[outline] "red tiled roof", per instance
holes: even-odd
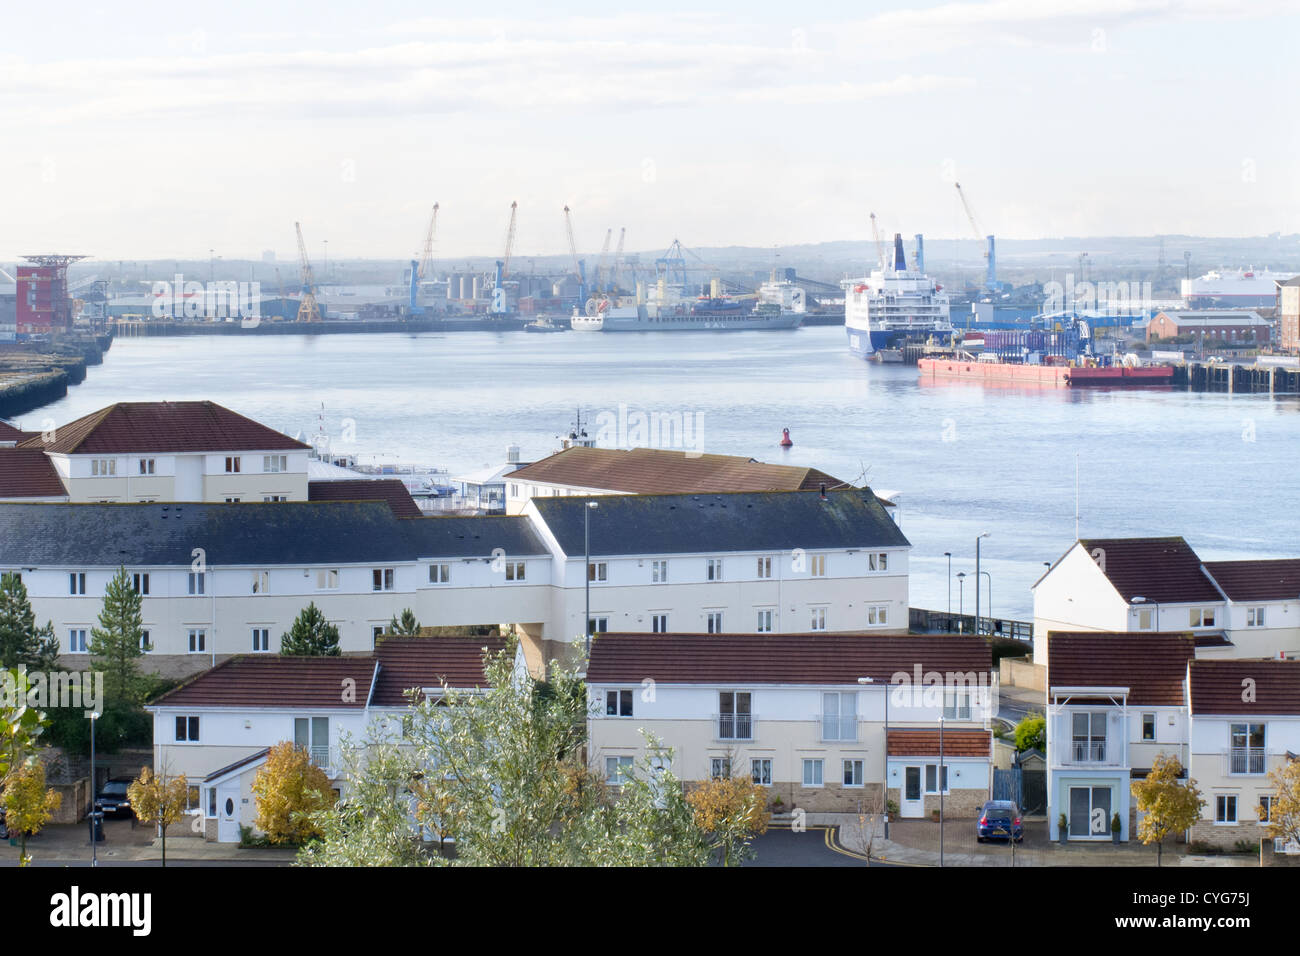
[[[39,436],[41,432],[29,432],[23,431],[0,419],[0,442],[22,442]]]
[[[48,457],[39,448],[1,447],[0,452],[0,498],[24,498],[67,497],[67,491]]]
[[[46,444],[39,436],[24,443],[24,447],[40,447],[48,452],[64,454],[102,454],[298,450],[310,447],[275,430],[209,401],[164,402],[116,403],[58,428],[52,442]]]
[[[610,449],[575,446],[511,472],[508,480],[558,484],[634,494],[679,494],[724,492],[818,490],[823,482],[828,489],[847,488],[847,483],[810,467],[762,463],[742,456],[703,454],[656,448]]]
[[[1129,687],[1128,701],[1135,705],[1184,705],[1183,685],[1188,661],[1194,658],[1196,642],[1190,633],[1118,632],[1049,632],[1047,683],[1049,696],[1053,687]]]
[[[1206,562],[1205,567],[1214,580],[1233,602],[1292,600],[1300,599],[1300,558],[1270,559]]]
[[[342,657],[308,657],[268,655],[234,657],[199,675],[152,702],[151,706],[166,707],[319,707],[357,709],[364,708],[376,665],[372,656]],[[350,679],[355,682],[351,687],[344,682]]]
[[[405,691],[412,688],[440,687],[445,679],[447,687],[463,689],[481,688],[486,685],[483,662],[485,652],[495,654],[505,648],[505,641],[498,637],[393,637],[382,639],[375,653],[382,666],[373,697],[373,705],[399,707],[407,705]]]
[[[1220,602],[1222,597],[1202,569],[1202,562],[1182,537],[1160,538],[1090,539],[1078,542],[1097,562],[1118,593],[1127,601],[1139,595],[1154,603],[1177,603],[1201,601]]]
[[[1227,715],[1300,715],[1300,660],[1259,659],[1192,660],[1189,670],[1191,693],[1191,710],[1194,715],[1222,714]]]
[[[938,729],[891,728],[888,732],[887,755],[894,756],[938,757],[940,752],[940,734]],[[989,731],[944,729],[943,734],[943,753],[945,757],[990,757],[991,736]]]
[[[993,667],[989,645],[984,639],[970,636],[891,636],[819,632],[815,634],[756,635],[752,634],[600,634],[593,640],[587,682],[639,682],[647,677],[663,683],[707,684],[766,683],[813,684],[855,684],[860,676],[884,681],[901,670],[911,675],[918,663],[922,671],[987,673]]]
[[[378,500],[386,502],[396,517],[422,517],[423,513],[410,494],[405,484],[399,479],[346,479],[308,481],[308,501],[365,501]]]

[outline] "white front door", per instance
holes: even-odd
[[[224,785],[217,788],[218,843],[238,843],[240,839],[239,827],[240,823],[240,790],[238,780],[230,784]]]
[[[900,793],[900,816],[904,818],[918,818],[924,815],[924,799],[922,785],[922,766],[905,766],[903,784]]]

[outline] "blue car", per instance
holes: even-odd
[[[990,839],[1005,839],[1019,842],[1023,839],[1022,816],[1021,811],[1014,801],[987,801],[982,807],[977,826],[977,838],[980,844]]]

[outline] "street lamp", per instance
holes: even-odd
[[[964,579],[966,576],[966,572],[959,572],[956,576],[959,582],[959,617],[964,618]],[[964,620],[958,623],[964,626]]]
[[[951,560],[952,556],[951,552],[943,552],[944,556],[948,559],[947,604],[948,604],[947,611],[949,618],[951,618],[951,582],[952,578],[951,565]],[[951,621],[949,621],[948,629],[951,630]]]
[[[940,867],[944,867],[944,793],[946,786],[944,759],[944,718],[941,713],[939,720],[939,755],[938,782],[940,801],[939,821],[940,825]]]
[[[90,777],[90,795],[91,799],[90,818],[90,838],[92,850],[92,867],[97,867],[97,829],[98,819],[97,815],[95,757],[95,721],[101,716],[99,712],[91,712],[90,716],[91,730]]]
[[[888,790],[888,702],[889,690],[888,681],[884,682],[884,744],[883,748],[884,758],[884,769],[883,778],[885,802],[884,823],[884,839],[889,840],[889,820],[887,794]],[[859,685],[875,684],[875,680],[871,677],[867,676],[858,678]]]
[[[584,628],[586,652],[589,656],[592,637],[592,633],[590,610],[590,585],[592,574],[590,558],[590,516],[592,511],[598,507],[598,502],[588,501],[584,510],[584,541],[585,607]]]
[[[976,579],[975,620],[976,634],[981,633],[980,598],[979,580],[980,568],[980,543],[981,539],[990,536],[990,532],[985,531],[976,537]]]
[[[991,579],[991,572],[986,571],[980,572],[980,574],[987,578],[988,590],[988,611],[990,619],[990,631],[991,633],[993,624],[992,613]],[[977,579],[977,591],[979,583]]]

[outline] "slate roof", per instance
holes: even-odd
[[[1258,659],[1192,660],[1189,669],[1191,692],[1191,711],[1193,715],[1300,715],[1300,660]],[[1247,687],[1252,693],[1246,695]]]
[[[362,709],[369,695],[376,662],[370,656],[312,657],[263,655],[233,657],[200,674],[150,703],[152,707],[307,707]],[[353,681],[345,700],[344,691],[348,680]]]
[[[1222,591],[1234,602],[1293,600],[1300,599],[1300,558],[1205,562],[1205,568]]]
[[[105,454],[301,450],[311,447],[210,401],[163,402],[116,403],[57,428],[53,442],[45,443],[39,436],[25,443],[26,447],[41,447],[52,454]]]
[[[41,497],[53,497],[66,498],[67,491],[49,458],[39,449],[15,447],[0,447],[0,498]]]
[[[611,449],[574,446],[511,472],[511,480],[557,484],[637,494],[719,493],[723,492],[817,490],[822,483],[829,489],[850,487],[846,483],[811,467],[763,463],[747,457],[651,448]]]
[[[940,750],[940,734],[938,729],[891,728],[888,732],[887,749],[888,756],[938,757]],[[990,757],[991,737],[989,731],[944,729],[943,734],[943,753],[945,757]]]
[[[1184,704],[1183,686],[1188,662],[1194,658],[1196,640],[1190,633],[1126,632],[1055,632],[1048,633],[1048,655],[1047,684],[1049,696],[1055,687],[1129,687],[1129,704],[1156,706],[1180,706]]]
[[[1101,551],[1105,560],[1095,559],[1117,592],[1128,602],[1135,596],[1142,596],[1155,603],[1221,602],[1223,598],[1202,569],[1202,562],[1182,537],[1155,538],[1081,539],[1078,543],[1091,555]]]
[[[398,519],[383,501],[364,502],[323,502],[138,504],[0,503],[0,561],[6,565],[112,567],[124,564],[137,567],[190,565],[194,548],[203,548],[210,566],[250,566],[344,564],[414,560],[424,557],[490,557],[496,547],[513,557],[548,554],[525,517],[441,517]]]
[[[829,490],[824,500],[817,492],[741,492],[701,495],[628,495],[589,497],[538,497],[532,502],[566,555],[584,554],[584,514],[588,500],[599,502],[590,519],[591,555],[700,553],[738,551],[779,551],[911,546],[870,489]]]
[[[422,517],[423,513],[405,485],[400,479],[343,479],[308,481],[308,500],[313,501],[385,501],[396,517]]]
[[[856,684],[859,677],[869,676],[884,682],[900,671],[911,675],[919,663],[922,671],[989,672],[992,667],[991,651],[985,639],[971,636],[894,636],[820,632],[813,634],[598,634],[593,640],[587,675],[588,684],[607,682],[639,682],[648,677],[665,684],[801,684],[834,685]]]
[[[374,706],[404,707],[407,703],[405,691],[411,688],[440,687],[444,678],[450,688],[470,689],[486,687],[482,660],[485,653],[499,653],[506,645],[501,637],[392,637],[382,639],[374,653],[381,666],[373,697]]]

